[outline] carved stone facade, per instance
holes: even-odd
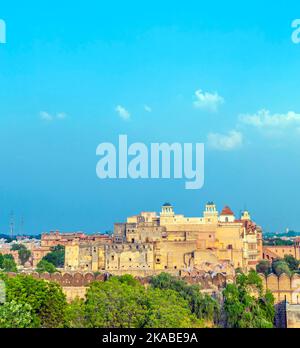
[[[126,223],[115,223],[113,236],[111,240],[105,239],[99,240],[74,239],[66,245],[65,271],[106,271],[116,274],[130,273],[137,276],[146,276],[164,271],[176,274],[197,270],[202,268],[203,263],[229,265],[235,268],[239,267],[246,270],[253,268],[262,257],[262,229],[252,222],[248,212],[244,212],[240,219],[236,219],[229,207],[225,207],[219,216],[214,203],[210,202],[206,205],[203,217],[187,217],[175,214],[172,206],[166,202],[159,215],[153,212],[145,212],[128,218]]]

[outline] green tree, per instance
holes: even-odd
[[[43,259],[44,260],[48,262],[53,264],[55,267],[60,268],[64,267],[65,255],[65,247],[60,245],[59,245],[52,248],[51,252],[44,256]]]
[[[57,271],[54,265],[51,263],[43,259],[37,264],[36,272],[37,271],[39,273],[44,273],[46,272],[51,273],[55,273]]]
[[[264,313],[264,315],[267,321],[273,323],[274,321],[275,314],[274,301],[274,297],[270,290],[267,290],[264,296],[261,296],[259,299],[259,304],[261,309]]]
[[[13,244],[11,250],[16,250],[18,251],[18,255],[21,263],[23,265],[28,261],[31,255],[31,251],[27,249],[25,245],[21,244]]]
[[[294,245],[294,242],[289,240],[283,240],[283,239],[276,237],[278,238],[270,238],[264,239],[263,244],[263,245],[268,246],[290,246]]]
[[[206,294],[205,295],[201,294],[199,285],[190,285],[181,279],[179,279],[167,273],[162,273],[157,276],[151,277],[151,283],[152,287],[162,289],[168,289],[176,291],[181,296],[188,301],[190,308],[191,312],[195,314],[197,318],[212,321],[216,323],[218,322],[220,313],[220,306],[218,302],[210,296]]]
[[[6,254],[4,255],[3,256],[4,259],[14,260],[14,257],[10,254]]]
[[[14,251],[18,251],[22,249],[26,249],[26,248],[23,244],[13,243],[11,247],[11,250]]]
[[[85,302],[81,299],[78,298],[74,300],[69,304],[68,305],[66,309],[66,316],[65,314],[66,320],[66,327],[71,328],[84,328],[88,327],[88,323],[86,315],[86,311]]]
[[[178,292],[168,289],[162,289],[150,287],[147,289],[131,276],[125,275],[120,277],[111,277],[107,282],[93,282],[89,287],[87,292],[86,301],[78,300],[73,301],[68,307],[66,316],[67,326],[80,328],[84,327],[95,328],[149,328],[153,327],[157,328],[196,327],[204,327],[204,321],[199,319],[191,312],[188,301],[183,298]]]
[[[86,314],[88,327],[97,328],[134,328],[143,327],[145,320],[146,310],[147,312],[145,291],[144,287],[140,285],[129,285],[128,282],[122,282],[117,277],[113,277],[105,282],[93,282],[90,286],[87,292],[86,309]]]
[[[175,291],[173,290],[162,290],[158,288],[150,288],[147,292],[147,306],[148,308],[144,328],[179,328],[204,327],[204,321],[198,319],[195,315],[191,313],[188,302]]]
[[[5,255],[3,256],[2,269],[6,272],[17,272],[17,266],[15,261],[12,255]]]
[[[25,264],[29,259],[31,255],[31,251],[27,249],[20,249],[18,252],[18,254],[20,261],[22,265],[26,265]]]
[[[259,273],[263,273],[261,274],[268,275],[271,271],[271,263],[267,260],[261,260],[256,266],[256,271]]]
[[[285,255],[283,260],[288,264],[290,270],[293,271],[297,271],[299,268],[300,263],[294,256],[290,255]]]
[[[4,268],[3,267],[4,256],[0,253],[0,269]]]
[[[62,288],[56,283],[34,278],[30,276],[18,275],[15,277],[2,277],[6,285],[6,299],[8,302],[15,301],[19,304],[28,304],[32,309],[33,317],[36,318],[35,326],[39,326],[43,328],[59,328],[65,326],[65,313],[67,305],[66,298],[62,291]]]
[[[291,271],[287,262],[281,259],[277,259],[272,262],[272,269],[273,273],[274,273],[278,276],[284,273],[290,276],[292,272]]]
[[[36,327],[37,320],[32,312],[32,307],[28,304],[23,304],[17,303],[14,299],[13,301],[7,302],[0,306],[0,328],[32,328]]]
[[[250,271],[248,275],[243,274],[237,276],[236,284],[228,284],[223,292],[224,300],[224,309],[226,317],[226,326],[236,328],[272,328],[275,314],[274,307],[274,298],[272,294],[268,292],[264,293],[261,279],[255,271]]]
[[[118,276],[119,277],[114,277],[114,279],[123,284],[127,284],[127,285],[140,287],[142,285],[138,282],[139,281],[132,276],[127,274],[124,275]]]

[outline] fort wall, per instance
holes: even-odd
[[[286,313],[286,320],[287,328],[300,328],[300,305],[293,305],[287,304]]]
[[[25,275],[29,275],[37,279],[43,279],[47,281],[52,281],[58,283],[62,288],[69,302],[70,302],[76,298],[80,298],[84,299],[89,285],[90,284],[95,281],[105,281],[112,275],[122,275],[125,273],[117,271],[109,274],[105,273],[79,272],[67,272],[48,274],[50,273],[44,273],[40,274],[35,272],[30,274],[23,274]],[[186,272],[180,275],[181,279],[185,280],[189,284],[195,284],[200,285],[200,287],[203,291],[212,293],[221,291],[230,280],[224,275],[220,273],[212,275],[207,273],[199,272],[190,273]],[[153,273],[149,274],[145,273],[141,270],[132,271],[127,273],[135,277],[142,285],[147,286],[150,284],[151,277]],[[17,275],[16,273],[7,273],[11,278]],[[179,272],[174,271],[173,275],[179,277]],[[154,274],[159,274],[162,272],[158,271]]]
[[[125,273],[117,270],[109,273],[105,272],[100,273],[84,272],[57,272],[52,274],[46,273],[40,274],[36,272],[29,274],[35,278],[56,282],[61,285],[69,301],[77,297],[84,298],[86,289],[92,281],[105,281],[112,275],[121,275]],[[290,305],[299,305],[300,309],[300,275],[296,274],[290,277],[285,274],[280,275],[279,277],[274,274],[271,274],[267,276],[260,274],[264,289],[271,291],[275,299],[275,304],[284,303],[286,302]],[[201,272],[182,272],[174,270],[171,275],[179,276],[189,284],[199,284],[202,290],[215,291],[221,291],[226,285],[226,284],[234,282],[234,278],[226,276],[221,273],[213,274]],[[144,270],[132,270],[127,273],[132,275],[144,285],[146,285],[150,283],[151,276],[161,274],[159,270],[153,274],[151,270],[151,274]],[[16,276],[16,273],[9,273],[9,276]]]
[[[285,274],[280,275],[279,278],[276,274],[271,274],[267,276],[260,274],[260,276],[263,282],[263,286],[267,291],[267,289],[271,291],[275,299],[275,303],[279,303],[285,301],[291,304],[300,304],[300,275],[296,274],[290,277]]]

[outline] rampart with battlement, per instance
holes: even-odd
[[[112,275],[108,273],[76,272],[73,273],[69,272],[63,272],[61,273],[57,272],[52,274],[48,273],[40,273],[35,272],[30,274],[22,273],[20,274],[29,275],[35,278],[40,279],[57,282],[59,284],[63,287],[86,287],[94,281],[105,281]],[[206,274],[190,273],[184,273],[180,278],[184,280],[190,284],[200,284],[202,289],[215,289],[215,290],[224,288],[228,282],[228,278],[221,273],[216,274],[212,274],[204,273]],[[137,276],[135,277],[141,284],[146,285],[150,283],[151,277],[141,277]],[[8,273],[8,275],[12,277],[18,275],[15,273]]]
[[[279,277],[274,274],[271,274],[267,276],[260,274],[263,284],[264,289],[267,289],[271,291],[275,298],[275,302],[279,303],[286,300],[289,304],[300,304],[300,275],[296,274],[290,277],[285,274],[280,275]],[[52,274],[46,273],[41,274],[34,272],[35,273],[28,274],[38,279],[42,279],[56,282],[64,288],[86,287],[94,281],[105,281],[112,275],[108,273],[76,272],[57,272]],[[199,284],[203,290],[221,291],[225,287],[227,283],[233,283],[234,279],[221,273],[214,274],[206,273],[190,273],[186,272],[181,274],[180,278],[191,284]],[[143,277],[137,276],[135,277],[141,284],[145,285],[149,284],[151,277],[149,276]],[[9,273],[9,276],[15,276],[15,273]]]
[[[285,274],[281,274],[280,276],[274,275],[276,274],[271,274],[267,276],[260,274],[261,280],[262,278],[264,288],[270,290],[275,298],[275,302],[278,303],[285,301],[291,304],[300,304],[300,275],[295,274],[291,277]]]

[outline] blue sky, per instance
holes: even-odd
[[[168,200],[174,204],[176,212],[192,216],[201,215],[205,202],[214,200],[220,210],[227,203],[237,214],[245,207],[250,210],[254,219],[267,231],[278,231],[288,228],[300,230],[299,182],[300,118],[300,46],[291,41],[291,22],[300,16],[300,1],[281,1],[263,5],[261,1],[216,1],[212,3],[205,1],[116,1],[104,2],[88,0],[77,5],[70,1],[45,1],[40,4],[31,0],[25,2],[1,1],[0,18],[5,20],[7,27],[7,44],[0,47],[0,233],[8,232],[10,211],[15,211],[16,231],[20,231],[20,221],[23,216],[25,233],[36,233],[56,229],[63,231],[81,230],[91,232],[111,230],[114,223],[143,210],[159,211],[161,204]],[[205,186],[199,191],[184,190],[184,180],[124,180],[100,181],[94,173],[98,159],[95,154],[97,145],[102,142],[117,142],[119,134],[127,134],[130,142],[202,142],[206,143],[205,160]]]

